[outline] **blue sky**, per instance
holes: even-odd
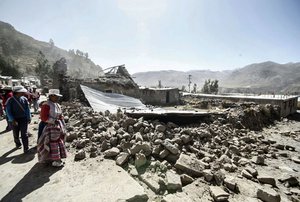
[[[79,49],[88,53],[92,60],[104,68],[125,63],[129,73],[159,70],[179,70],[183,71],[201,69],[222,70],[239,68],[249,64],[267,61],[272,61],[280,63],[300,62],[300,0],[96,0],[0,0],[0,20],[11,24],[18,30],[39,40],[48,42],[51,37],[57,46],[64,49]]]

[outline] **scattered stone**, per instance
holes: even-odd
[[[160,192],[160,184],[158,183],[159,179],[159,178],[156,174],[148,173],[147,172],[139,176],[139,179],[145,183],[151,190],[157,194]]]
[[[74,160],[77,161],[82,160],[86,158],[86,155],[84,150],[79,150],[75,155]]]
[[[105,151],[104,153],[104,157],[107,158],[112,158],[117,156],[120,152],[120,150],[116,147],[114,147],[110,149]]]
[[[176,192],[177,190],[181,190],[182,188],[181,180],[179,175],[174,172],[170,170],[168,170],[166,174],[167,186],[168,191],[171,192]]]
[[[204,179],[209,182],[211,182],[213,180],[214,176],[211,170],[206,169],[204,170],[203,171]]]
[[[279,156],[287,158],[288,157],[288,153],[284,151],[282,151],[278,152],[278,154]]]
[[[224,183],[227,188],[234,192],[237,192],[238,190],[237,184],[234,179],[234,177],[230,176],[226,176],[224,180]]]
[[[165,132],[166,128],[164,125],[159,125],[161,124],[157,125],[156,125],[155,129],[157,130],[155,131],[161,132]]]
[[[223,166],[226,171],[233,172],[236,170],[237,170],[237,166],[236,166],[233,164],[226,163],[226,164],[223,165]]]
[[[128,159],[130,155],[128,153],[122,152],[117,156],[116,160],[116,164],[120,166],[124,165],[128,160]]]
[[[123,127],[125,130],[129,127],[127,126],[131,126],[135,124],[136,122],[137,121],[132,118],[127,118],[123,123]]]
[[[102,152],[107,150],[108,148],[109,150],[109,146],[107,141],[106,140],[102,142],[101,146],[101,150]]]
[[[296,177],[293,176],[288,174],[284,174],[277,180],[280,181],[282,183],[283,183],[288,187],[295,187],[299,185],[299,182]]]
[[[181,174],[183,175],[180,175],[182,185],[184,186],[193,182],[194,180],[195,179],[190,176],[186,174]]]
[[[97,152],[93,151],[95,152],[91,152],[90,154],[90,158],[94,158],[97,157]]]
[[[189,143],[192,139],[190,135],[187,135],[185,134],[181,136],[181,139],[185,145],[186,144]]]
[[[290,145],[285,145],[285,149],[291,151],[295,151],[295,147],[294,147]]]
[[[162,144],[163,146],[173,154],[175,154],[175,155],[179,153],[179,149],[171,143],[169,141],[165,140]]]
[[[260,182],[264,184],[269,184],[273,186],[274,187],[276,187],[276,182],[274,178],[270,176],[264,175],[258,175],[257,178],[259,181]]]
[[[214,201],[218,202],[227,201],[230,195],[226,192],[220,187],[215,186],[211,186],[209,187],[210,189],[210,193],[214,200]]]
[[[238,160],[238,165],[245,166],[250,163],[248,159],[244,158],[242,158]]]
[[[292,157],[291,160],[298,164],[300,164],[300,160],[299,156],[294,156],[296,157]]]
[[[256,156],[254,156],[251,160],[252,162],[258,165],[265,165],[264,162],[264,157],[260,155]]]
[[[74,132],[70,132],[72,133],[67,133],[66,138],[66,142],[71,142],[76,139],[78,138],[78,134]]]
[[[258,188],[257,193],[257,198],[261,199],[262,201],[269,202],[279,202],[281,201],[281,197],[280,196],[276,191],[271,188],[267,187],[262,187],[264,188]]]
[[[141,141],[142,143],[143,139],[143,138],[140,132],[136,132],[138,133],[135,133],[135,138],[136,142]]]
[[[248,166],[245,168],[246,172],[247,170],[249,174],[250,173],[253,177],[257,177],[258,173],[257,170],[249,166]]]
[[[241,171],[242,176],[246,178],[251,180],[253,177],[248,171],[244,169],[243,171],[242,169],[242,173]]]
[[[179,169],[188,174],[192,176],[194,176],[198,177],[203,175],[203,171],[204,169],[209,167],[209,165],[199,160],[195,157],[189,156],[185,154],[181,154],[178,160],[176,161],[175,168]]]
[[[223,184],[225,178],[225,174],[220,170],[219,170],[215,172],[214,171],[213,176],[214,180],[217,185],[220,186]]]
[[[163,159],[167,157],[170,153],[169,150],[165,149],[161,151],[159,155],[160,158]]]
[[[136,168],[140,168],[141,166],[145,165],[147,161],[146,156],[142,153],[137,153],[136,155],[135,162],[135,166]]]
[[[281,144],[278,144],[278,143],[273,146],[277,149],[284,150],[285,146]]]

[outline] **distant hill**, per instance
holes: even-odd
[[[25,75],[30,75],[35,74],[35,67],[37,63],[36,61],[39,51],[42,51],[51,66],[58,60],[63,57],[65,57],[67,61],[68,69],[68,74],[74,76],[78,78],[96,78],[101,70],[101,67],[95,64],[81,52],[76,53],[73,51],[67,51],[56,47],[53,43],[49,43],[36,40],[29,36],[17,31],[13,26],[7,23],[0,21],[0,53],[3,57],[11,59],[21,68],[21,72]]]
[[[196,82],[198,91],[200,91],[206,79],[215,79],[219,80],[220,92],[234,92],[263,93],[300,93],[300,63],[296,63],[280,64],[272,62],[264,62],[262,63],[252,64],[239,69],[228,71],[195,70],[186,72],[176,71],[166,71],[144,72],[133,74],[134,80],[140,85],[149,87],[158,86],[158,80],[160,80],[163,86],[182,88],[184,84],[187,90],[188,83],[188,75],[192,75],[191,79],[192,85]]]
[[[133,78],[137,84],[142,85],[140,86],[153,87],[158,86],[158,82],[160,79],[162,86],[167,87],[175,87],[182,88],[182,86],[188,86],[188,79],[189,75],[192,75],[191,79],[192,83],[191,87],[195,83],[196,83],[198,87],[202,86],[204,83],[206,79],[216,79],[221,80],[228,76],[230,73],[230,71],[225,71],[219,72],[221,71],[201,70],[196,70],[184,72],[182,71],[166,70],[168,71],[157,71],[143,72],[132,74]]]

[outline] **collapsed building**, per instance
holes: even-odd
[[[214,101],[218,100],[221,102],[228,102],[239,103],[250,102],[258,104],[263,104],[261,105],[268,104],[275,105],[279,106],[280,112],[279,112],[281,117],[285,117],[296,112],[297,110],[297,102],[298,96],[294,96],[274,95],[259,95],[255,96],[235,95],[223,95],[201,94],[193,94],[187,93],[183,96],[188,97],[195,98],[201,101],[209,101],[214,100]]]
[[[57,82],[52,86],[55,88],[59,88],[64,96],[64,100],[68,100],[76,98],[80,98],[84,97],[80,84],[96,90],[106,93],[113,93],[125,95],[136,98],[140,99],[144,104],[157,105],[161,106],[179,104],[180,99],[179,90],[176,88],[140,88],[134,81],[126,69],[124,65],[120,65],[104,69],[105,73],[99,76],[99,78],[91,80],[92,79],[87,79],[81,80],[77,79],[73,79],[65,75],[65,70],[61,71],[57,71],[54,77]]]
[[[164,106],[180,104],[182,97],[191,97],[201,101],[209,101],[214,100],[214,102],[229,102],[238,103],[251,102],[257,104],[269,104],[279,106],[280,111],[279,113],[281,117],[285,117],[296,112],[297,110],[297,102],[298,96],[281,96],[276,95],[262,96],[227,95],[196,94],[185,93],[181,96],[178,88],[151,88],[139,87],[134,81],[126,69],[124,65],[111,67],[103,70],[103,74],[100,75],[99,78],[91,80],[86,79],[84,80],[73,79],[65,75],[66,69],[58,71],[55,77],[56,83],[54,87],[60,89],[64,96],[64,100],[74,99],[78,98],[90,105],[88,101],[87,101],[80,85],[83,85],[88,87],[105,93],[120,94],[136,98],[141,100],[143,104],[148,105]]]

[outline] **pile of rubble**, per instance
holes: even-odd
[[[276,111],[272,106],[263,107],[250,105],[244,105],[242,110],[229,110],[225,118],[220,118],[210,123],[202,123],[184,126],[180,126],[170,122],[164,123],[157,120],[151,121],[142,118],[136,119],[126,116],[122,111],[112,115],[109,111],[102,113],[95,112],[90,108],[84,107],[79,103],[70,103],[64,107],[64,112],[68,131],[66,143],[69,150],[75,152],[75,161],[101,156],[115,160],[117,164],[121,166],[137,179],[143,182],[155,193],[162,196],[168,193],[182,192],[182,188],[198,179],[202,179],[209,187],[210,195],[217,201],[226,201],[231,195],[239,192],[239,187],[232,176],[249,179],[255,183],[270,184],[270,188],[263,187],[258,189],[256,197],[264,201],[280,202],[280,197],[274,177],[258,173],[255,166],[266,165],[266,159],[275,159],[279,157],[278,150],[294,151],[295,147],[288,145],[283,145],[265,137],[259,133],[248,129],[258,123],[250,123],[249,114],[259,121],[261,125],[254,127],[257,129],[275,119]],[[299,187],[299,182],[296,176],[284,176],[279,182],[291,187]],[[300,161],[297,157],[294,162]]]

